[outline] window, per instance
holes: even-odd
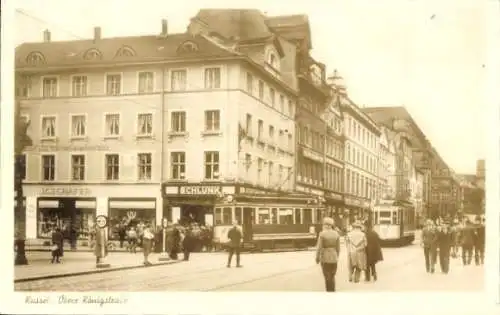
[[[205,130],[208,131],[216,131],[220,130],[220,111],[218,110],[208,110],[210,111],[205,111]]]
[[[47,98],[48,97],[57,97],[58,83],[58,82],[57,78],[53,77],[45,77],[47,78],[43,78],[43,97]]]
[[[270,125],[269,128],[269,139],[271,143],[274,143],[274,135],[275,131],[274,127]]]
[[[258,216],[258,224],[269,224],[270,222],[270,209],[268,208],[259,208],[257,212]]]
[[[271,105],[274,109],[275,105],[276,95],[274,94],[276,94],[274,89],[273,88],[269,88],[270,98]]]
[[[72,79],[72,96],[76,97],[80,97],[88,95],[87,94],[87,76],[73,76]]]
[[[257,182],[259,183],[262,177],[263,161],[263,159],[262,158],[258,158],[257,169]]]
[[[312,213],[312,209],[303,209],[303,224],[311,224],[313,222]]]
[[[71,118],[71,136],[74,137],[84,137],[86,134],[86,116],[84,115],[72,115]]]
[[[270,161],[269,160],[268,167],[269,184],[270,185],[272,185],[273,181],[273,175],[274,163]]]
[[[27,56],[26,61],[29,65],[35,65],[40,64],[45,62],[45,60],[42,54],[37,52],[32,52]]]
[[[246,77],[246,82],[247,86],[246,88],[248,93],[252,94],[253,92],[253,78],[252,74],[251,74],[247,72]]]
[[[31,96],[32,84],[32,78],[29,76],[21,76],[21,78],[19,84],[20,87],[16,89],[17,96],[23,97],[27,97],[26,98]]]
[[[153,114],[149,113],[140,113],[142,114],[138,114],[138,118],[137,123],[138,123],[137,127],[137,131],[138,135],[144,136],[148,136],[152,135],[153,127]]]
[[[247,114],[246,117],[246,133],[248,137],[252,136],[252,116],[249,114]]]
[[[288,148],[291,149],[293,148],[293,139],[292,134],[289,133],[288,136]]]
[[[220,68],[209,68],[205,69],[205,88],[210,89],[220,88],[221,86],[221,73]]]
[[[105,117],[105,128],[106,128],[105,132],[106,136],[118,136],[120,133],[120,115],[118,114],[106,114]]]
[[[42,117],[42,124],[41,122],[42,128],[42,138],[52,138],[56,136],[56,117],[54,116],[44,116],[46,117]]]
[[[213,180],[219,178],[219,152],[216,152],[208,151],[204,153],[205,175],[205,179]]]
[[[186,112],[182,112],[178,111],[180,112],[172,112],[171,115],[171,124],[172,132],[185,132],[186,130]]]
[[[102,55],[98,50],[94,49],[90,49],[85,53],[83,57],[86,60],[102,59]]]
[[[174,91],[185,91],[187,86],[187,71],[185,70],[175,70],[171,71],[171,90]]]
[[[288,102],[288,112],[289,116],[293,117],[294,113],[293,103],[290,99]]]
[[[282,95],[280,95],[280,112],[283,113],[285,112],[285,97]]]
[[[154,77],[154,73],[152,72],[140,72],[138,78],[138,93],[142,94],[146,93],[150,93],[153,92],[154,88],[154,83],[153,81]]]
[[[129,47],[121,47],[116,54],[116,57],[131,57],[135,56],[135,53],[133,49]]]
[[[80,181],[85,179],[85,155],[72,155],[71,158],[71,165],[72,173],[71,177],[73,181],[74,180]]]
[[[261,80],[259,80],[258,88],[259,98],[261,100],[265,99],[264,98],[264,82]]]
[[[278,172],[278,177],[280,181],[280,186],[283,184],[282,182],[284,178],[284,169],[283,165],[279,165]],[[280,188],[282,187],[278,187]]]
[[[138,159],[138,179],[141,180],[151,180],[152,176],[152,154],[150,153],[139,153],[137,157]]]
[[[185,167],[186,169],[185,160],[185,152],[171,152],[171,178],[173,179],[180,180],[185,178]]]
[[[262,140],[263,138],[263,121],[259,119],[258,122],[258,133],[257,138],[258,140]]]
[[[42,180],[47,181],[54,181],[55,179],[55,155],[42,155]]]
[[[247,153],[246,155],[245,153],[245,168],[247,172],[248,172],[251,166],[252,161],[251,160],[251,155]]]
[[[222,210],[222,224],[228,224],[226,225],[232,224],[232,208],[228,207],[224,207]]]
[[[26,165],[27,155],[25,154],[21,154],[23,155],[18,155],[16,158],[18,163],[19,169],[16,169],[15,172],[19,171],[18,172],[20,173],[18,173],[21,180],[25,180],[26,178]],[[17,173],[16,174],[17,176]]]
[[[114,96],[122,94],[121,93],[121,75],[119,74],[109,74],[107,75],[106,76],[106,94],[110,96]]]
[[[109,180],[118,180],[119,178],[119,167],[120,169],[119,160],[119,155],[117,154],[106,154],[105,157],[106,175],[106,179]]]

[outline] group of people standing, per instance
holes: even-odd
[[[377,280],[376,263],[383,260],[379,236],[368,223],[363,224],[359,222],[354,222],[351,226],[350,230],[345,237],[348,261],[349,281],[359,282],[363,271],[365,274],[365,281]],[[337,266],[340,255],[340,232],[335,228],[335,224],[332,218],[327,217],[323,219],[323,229],[318,236],[316,254],[316,263],[321,265],[327,292],[334,292],[336,288],[335,278],[337,270]]]
[[[450,257],[456,258],[460,257],[459,252],[461,247],[461,257],[463,265],[470,265],[474,255],[475,265],[480,265],[484,263],[485,232],[485,221],[479,217],[476,217],[473,224],[467,217],[461,224],[457,219],[452,222],[444,220],[427,220],[423,229],[422,228],[421,243],[424,250],[424,255],[426,271],[433,274],[439,257],[439,263],[442,273],[448,274],[450,267]]]

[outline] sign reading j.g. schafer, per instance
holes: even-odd
[[[91,195],[91,190],[87,188],[62,187],[45,187],[41,189],[39,194],[42,196],[86,196]]]
[[[220,186],[183,186],[179,187],[179,194],[182,195],[217,195],[222,193],[222,190]]]

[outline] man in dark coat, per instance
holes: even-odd
[[[437,235],[437,239],[439,251],[439,259],[441,271],[447,275],[449,271],[450,259],[450,253],[451,247],[453,243],[453,235],[448,224],[444,222],[438,229]]]
[[[376,267],[376,263],[383,260],[382,249],[381,251],[380,240],[379,235],[373,230],[371,224],[366,224],[366,228],[365,232],[367,241],[366,253],[367,255],[367,268],[365,271],[365,280],[370,281],[372,275],[375,282],[377,279]]]
[[[178,255],[180,243],[180,232],[178,228],[177,229],[178,224],[174,224],[170,229],[167,229],[167,240],[169,256],[171,259],[176,260],[178,259]]]
[[[484,264],[484,259],[485,239],[485,228],[484,219],[480,220],[482,219],[480,217],[476,217],[475,220],[475,229],[474,248],[475,264],[477,265]]]
[[[183,250],[183,259],[184,261],[188,261],[190,256],[190,252],[192,252],[194,247],[196,243],[196,239],[194,235],[191,227],[187,227],[185,231],[185,233],[182,246]]]
[[[463,265],[470,265],[472,261],[472,254],[474,242],[475,234],[475,230],[471,222],[467,219],[464,227],[461,234],[462,255],[462,259]]]
[[[236,262],[237,266],[235,267],[242,267],[240,263],[240,255],[241,247],[242,233],[236,221],[233,222],[233,227],[229,230],[228,234],[229,244],[229,254],[227,263],[227,267],[230,268],[232,258],[235,253],[236,255]]]
[[[433,220],[427,220],[425,226],[422,231],[421,244],[424,250],[424,254],[426,270],[427,272],[434,273],[437,256],[437,232]]]
[[[61,228],[57,228],[53,231],[51,239],[53,247],[52,252],[52,258],[51,263],[60,263],[60,259],[63,255],[63,250],[64,236],[60,229]]]

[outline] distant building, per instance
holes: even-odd
[[[476,185],[484,190],[485,188],[485,171],[486,173],[485,166],[485,160],[483,159],[479,159],[481,160],[477,160],[476,165]]]

